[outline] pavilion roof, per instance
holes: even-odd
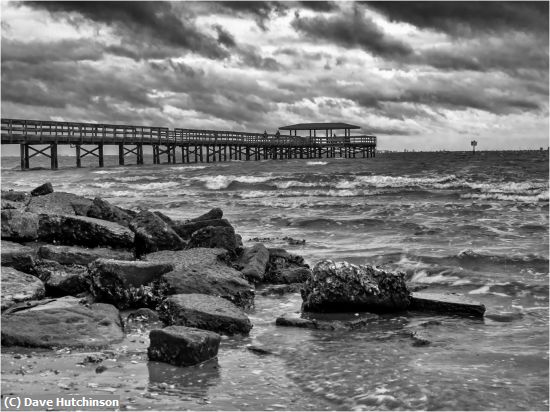
[[[326,123],[303,123],[285,126],[278,128],[281,130],[329,130],[352,129],[360,129],[360,126],[352,125],[347,123],[335,122],[330,122]]]

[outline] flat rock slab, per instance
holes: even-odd
[[[465,296],[451,293],[447,294],[441,293],[417,292],[413,292],[411,295],[411,302],[409,310],[427,311],[448,314],[463,315],[479,317],[483,317],[486,309],[484,305]]]
[[[213,358],[217,356],[221,337],[216,333],[189,327],[179,326],[170,326],[163,329],[155,329],[150,332],[150,345],[148,349],[148,354],[149,360],[163,362],[177,366],[189,366],[197,364]]]
[[[252,328],[252,324],[244,312],[236,306],[224,299],[213,296],[202,294],[179,294],[168,297],[160,306],[160,316],[163,321],[170,325],[179,325],[193,327],[230,335],[242,333],[247,334]]]
[[[255,294],[254,287],[243,278],[240,272],[228,266],[222,261],[227,259],[227,250],[219,248],[196,248],[183,251],[169,252],[163,251],[150,254],[145,257],[148,261],[158,262],[165,261],[173,262],[176,269],[162,276],[168,294],[176,294],[193,293],[206,294],[221,297],[228,300],[241,308],[248,308],[253,307]]]
[[[181,250],[186,246],[186,242],[172,229],[170,225],[161,218],[152,212],[148,211],[142,211],[134,217],[129,224],[130,229],[135,232],[135,248],[137,256],[141,257],[145,254],[155,252],[161,250]]]
[[[26,273],[30,273],[33,271],[37,252],[34,248],[17,243],[3,240],[1,242],[1,262],[2,266],[9,266]]]
[[[116,223],[82,216],[40,214],[39,219],[39,239],[50,243],[57,242],[64,245],[77,245],[91,247],[109,247],[117,249],[132,249],[134,245],[134,233],[127,228]],[[36,197],[41,198],[46,196]]]
[[[158,304],[163,296],[156,294],[156,289],[152,283],[159,281],[164,273],[171,271],[174,267],[171,263],[163,262],[133,261],[126,261],[110,259],[97,259],[89,267],[92,294],[100,301],[112,303],[119,308],[138,307],[142,306],[146,307]]]
[[[123,250],[117,250],[106,248],[92,248],[92,249],[76,246],[66,246],[44,245],[39,248],[38,253],[39,257],[45,259],[52,260],[64,265],[81,265],[85,266],[100,258],[108,259],[127,260],[133,260],[134,258],[133,253]]]
[[[124,336],[121,319],[118,311],[114,306],[100,303],[87,306],[81,305],[74,299],[63,300],[48,301],[48,303],[2,316],[2,327],[1,331],[2,345],[7,346],[20,346],[49,348],[56,347],[79,347],[100,348],[122,340]]]
[[[88,271],[86,267],[81,265],[74,265],[66,266],[54,261],[48,260],[41,260],[35,266],[36,274],[45,284],[47,295],[57,297],[61,296],[74,295],[89,291],[90,283]]]
[[[78,215],[86,216],[88,208],[92,205],[92,200],[71,193],[61,192],[55,192],[40,196],[33,196],[27,206],[27,211],[35,213]]]
[[[45,287],[42,281],[33,275],[21,272],[13,268],[7,267],[2,267],[0,276],[1,280],[1,310],[3,311],[17,303],[29,300],[40,299],[45,296]]]
[[[192,234],[198,230],[209,226],[216,227],[232,227],[230,223],[226,219],[216,218],[211,219],[193,220],[186,222],[176,221],[173,223],[173,227],[176,232],[180,236],[184,239],[190,239]]]

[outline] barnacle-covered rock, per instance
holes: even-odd
[[[406,286],[403,273],[392,273],[367,265],[358,266],[345,262],[335,262],[331,260],[324,260],[315,265],[312,275],[306,281],[301,292],[303,301],[302,310],[314,312],[337,312],[360,311],[383,312],[405,310],[410,304],[410,293]]]

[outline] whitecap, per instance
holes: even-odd
[[[308,165],[327,165],[328,163],[329,162],[321,161],[309,161],[305,163]]]

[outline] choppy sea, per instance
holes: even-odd
[[[405,272],[411,284],[428,286],[427,290],[463,293],[487,305],[487,315],[484,320],[410,313],[382,316],[369,328],[351,332],[316,331],[275,327],[274,319],[281,314],[299,311],[301,299],[298,293],[276,298],[257,295],[256,308],[249,315],[254,325],[250,337],[223,340],[216,369],[204,369],[200,378],[178,368],[165,368],[151,362],[135,375],[136,382],[144,381],[151,392],[160,383],[169,383],[177,395],[158,395],[157,408],[227,409],[522,410],[548,410],[549,196],[548,152],[494,152],[382,153],[375,158],[248,161],[217,163],[152,165],[152,160],[146,157],[144,166],[116,166],[117,157],[107,157],[105,168],[97,168],[92,161],[77,170],[72,157],[61,157],[59,170],[39,169],[19,171],[19,158],[2,158],[2,189],[29,190],[49,180],[57,191],[66,191],[90,197],[99,196],[126,208],[144,207],[160,211],[178,220],[192,217],[219,206],[247,245],[259,238],[268,246],[279,246],[304,256],[310,265],[323,258],[380,265]],[[402,331],[423,329],[431,343],[422,347],[413,347]],[[271,350],[274,355],[260,357],[242,348],[249,342]],[[286,238],[305,240],[304,244],[288,244]],[[148,404],[143,399],[136,406]]]

